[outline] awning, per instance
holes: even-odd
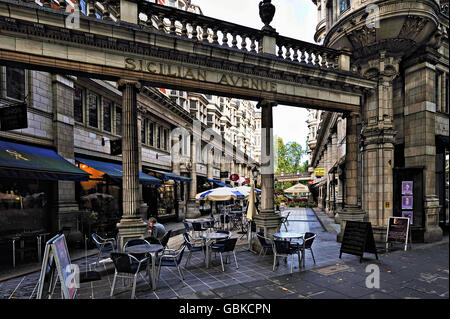
[[[52,150],[38,147],[4,141],[0,141],[0,176],[10,178],[27,178],[45,180],[58,180],[81,181],[89,180],[89,174],[78,168],[74,165]]]
[[[115,183],[122,184],[122,165],[106,162],[93,160],[82,158],[76,157],[75,159],[79,162],[83,164],[87,165],[97,170],[102,172],[110,177]],[[142,173],[144,172],[139,172],[139,183],[145,185],[162,185],[161,180],[152,176]]]
[[[221,187],[227,187],[231,188],[234,187],[230,185],[223,182],[219,180],[209,179],[207,179],[208,182],[213,183]]]
[[[148,170],[148,173],[149,175],[164,179],[165,180],[171,180],[184,182],[188,183],[192,182],[192,179],[179,175],[172,173],[162,171],[154,170]]]

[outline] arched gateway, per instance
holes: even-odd
[[[19,66],[28,69],[116,81],[122,92],[123,120],[123,219],[118,226],[123,241],[142,233],[143,222],[137,217],[138,185],[138,140],[136,92],[143,85],[220,95],[258,101],[262,111],[262,213],[257,222],[258,227],[270,233],[279,228],[279,218],[274,214],[273,199],[273,158],[271,150],[272,107],[278,104],[343,112],[349,115],[347,129],[347,154],[346,168],[348,176],[355,176],[355,183],[348,183],[346,193],[348,207],[356,211],[356,178],[357,142],[356,119],[366,98],[376,86],[376,82],[365,79],[351,69],[351,57],[348,51],[332,49],[281,36],[274,29],[266,26],[259,30],[151,3],[143,0],[87,1],[86,15],[66,12],[63,0],[57,6],[49,0],[45,0],[43,8],[32,1],[0,0],[0,64]],[[100,4],[103,8],[103,17],[96,16],[94,6]]]

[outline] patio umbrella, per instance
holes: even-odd
[[[248,248],[251,252],[251,242],[252,236],[251,223],[254,218],[258,213],[257,212],[255,201],[256,197],[255,196],[255,189],[253,183],[252,185],[249,192],[248,203],[247,211],[248,229],[248,234],[249,234],[248,238],[249,248]]]
[[[221,187],[209,190],[208,190],[201,193],[197,194],[195,198],[198,200],[223,201],[227,201],[233,199],[244,199],[245,195],[236,190],[232,188],[226,187]]]
[[[247,186],[241,186],[235,187],[232,189],[236,190],[241,193],[246,197],[250,195],[252,189],[254,189],[254,192],[259,193],[261,193],[261,190],[256,188],[255,189],[253,185],[251,187]]]

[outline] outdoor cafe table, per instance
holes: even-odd
[[[229,237],[229,235],[224,233],[219,233],[215,232],[213,233],[204,233],[199,236],[204,239],[205,239],[206,253],[206,267],[209,268],[210,256],[210,249],[208,241],[218,240],[225,239]]]
[[[278,239],[289,240],[303,238],[304,236],[304,234],[292,232],[281,232],[271,235],[274,237]]]
[[[164,248],[163,246],[159,244],[154,244],[146,245],[148,244],[143,244],[141,245],[131,246],[126,248],[126,252],[131,254],[134,255],[144,255],[149,254],[151,255],[152,271],[151,281],[152,289],[155,290],[156,286],[156,279],[157,279],[155,267],[156,263],[155,262],[159,252],[165,249]]]
[[[185,221],[188,223],[207,223],[212,221],[214,219],[210,218],[200,218],[196,219],[186,219]]]

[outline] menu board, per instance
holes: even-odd
[[[64,235],[58,235],[50,239],[46,244],[45,249],[38,286],[37,300],[46,297],[51,298],[57,282],[54,275],[57,271],[61,286],[62,297],[66,299],[74,299],[77,293],[76,278],[71,266],[71,262]]]
[[[387,230],[386,243],[386,251],[389,247],[389,243],[398,243],[405,244],[405,251],[407,250],[407,246],[409,234],[409,229],[410,221],[409,217],[390,217]]]
[[[364,252],[367,252],[375,254],[377,260],[378,258],[377,251],[375,242],[373,234],[373,230],[370,222],[365,222],[347,221],[346,223],[342,241],[339,258],[341,259],[342,253],[352,254],[353,255],[360,256],[360,261],[361,263]]]
[[[52,247],[55,254],[55,258],[59,276],[61,284],[61,288],[66,299],[74,299],[77,290],[75,281],[75,277],[72,273],[71,263],[64,235],[62,235],[53,241]]]

